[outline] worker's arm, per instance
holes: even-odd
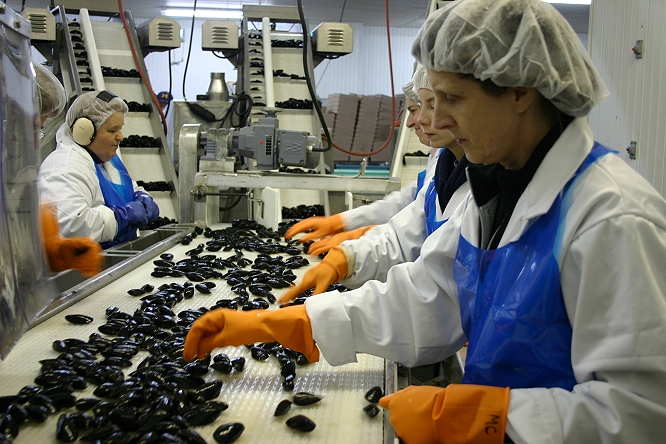
[[[117,229],[116,219],[112,210],[105,205],[95,202],[92,189],[97,177],[87,175],[82,171],[75,171],[69,172],[57,171],[47,175],[40,175],[39,183],[40,193],[40,199],[54,203],[58,209],[58,218],[62,235],[66,237],[88,237],[100,243],[110,241],[115,237]]]
[[[375,201],[368,205],[361,206],[341,213],[343,217],[345,230],[349,231],[358,228],[370,225],[377,225],[387,223],[389,219],[398,213],[415,200],[416,181],[403,187],[399,190],[390,193],[382,199]]]
[[[396,264],[413,261],[417,258],[427,234],[425,224],[424,203],[423,199],[424,193],[420,193],[418,198],[395,216],[386,224],[380,233],[374,236],[366,235],[356,240],[343,242],[340,246],[345,252],[348,262],[349,271],[347,279],[343,280],[342,284],[350,288],[356,288],[369,280],[374,279],[385,281],[389,269]]]

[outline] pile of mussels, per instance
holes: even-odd
[[[213,423],[229,405],[216,399],[221,393],[222,381],[218,379],[206,381],[203,377],[212,370],[225,374],[244,371],[245,357],[231,359],[222,353],[188,363],[182,357],[185,338],[192,323],[209,310],[221,307],[243,310],[266,309],[276,301],[270,290],[288,287],[296,279],[293,270],[309,264],[294,244],[277,242],[291,223],[283,224],[276,233],[251,220],[235,220],[231,227],[220,230],[198,229],[180,239],[182,244],[188,244],[201,235],[209,240],[186,252],[187,258],[177,261],[167,252],[154,262],[153,277],[186,277],[186,283],[165,283],[156,288],[150,284],[128,290],[128,294],[139,299],[141,305],[131,314],[114,307],[106,308],[106,322],[86,340],[72,338],[53,341],[52,348],[59,353],[55,358],[41,360],[41,373],[34,379],[35,385],[24,386],[16,395],[0,396],[0,444],[9,442],[19,434],[20,427],[31,422],[44,422],[50,415],[59,414],[55,436],[60,442],[127,443],[171,443],[194,444],[207,442],[192,427]],[[293,392],[297,365],[308,365],[306,356],[275,343],[248,344],[253,359],[266,360],[273,356],[279,364],[284,390]],[[174,311],[179,302],[193,297],[195,292],[207,294],[217,285],[211,279],[225,280],[237,296],[232,299],[220,299],[210,307]],[[212,437],[219,443],[232,443],[243,433],[244,424],[228,423],[217,427]],[[302,414],[286,420],[287,426],[306,433],[313,430],[316,424]],[[305,405],[321,400],[318,396],[302,392],[294,395],[294,404]],[[91,316],[73,314],[65,318],[76,325],[93,322]],[[285,400],[278,405],[275,416],[286,414],[292,401]],[[77,397],[75,393],[91,386],[95,386],[92,397]],[[146,352],[134,371],[125,373],[134,364],[133,360],[141,350]],[[221,250],[234,253],[225,259],[207,253]],[[257,252],[257,258],[252,261],[244,257],[243,250]],[[302,304],[311,291],[296,298],[293,304]],[[378,412],[365,410],[371,418]],[[345,287],[334,285],[335,290],[344,291]]]

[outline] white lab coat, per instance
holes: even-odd
[[[506,433],[517,443],[593,443],[662,442],[666,433],[666,275],[666,202],[648,183],[617,156],[611,154],[602,157],[587,169],[571,188],[572,199],[565,202],[563,208],[569,207],[562,225],[561,246],[557,253],[564,302],[573,331],[571,361],[577,383],[573,390],[535,388],[511,390]],[[309,298],[305,305],[311,319],[314,339],[328,362],[337,365],[355,361],[355,352],[371,353],[412,366],[439,361],[454,353],[467,341],[461,329],[457,290],[452,271],[460,232],[473,244],[478,246],[479,232],[478,209],[470,193],[446,223],[425,240],[419,258],[414,262],[391,267],[386,284],[371,280],[357,290],[342,293],[332,292]],[[534,219],[548,211],[555,198],[593,146],[591,130],[583,117],[573,121],[550,150],[517,204],[500,244],[505,245],[518,239]]]
[[[417,187],[416,181],[396,191],[392,192],[382,199],[360,207],[340,213],[343,221],[345,232],[370,225],[386,224],[391,218],[415,200],[415,195]],[[426,175],[423,189],[426,188],[430,180],[434,175],[437,163],[441,149],[434,149],[429,155],[426,170]]]
[[[100,243],[110,241],[116,236],[117,224],[113,211],[104,204],[104,200],[93,160],[86,150],[74,142],[64,123],[57,132],[56,139],[57,145],[56,150],[49,154],[40,167],[38,179],[41,202],[51,202],[56,204],[61,235],[65,237],[75,237],[79,236],[88,237]],[[133,181],[135,191],[144,190]],[[107,162],[103,167],[111,164]]]

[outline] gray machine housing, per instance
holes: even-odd
[[[318,153],[312,148],[319,148],[322,144],[317,137],[311,136],[308,132],[291,130],[284,130],[279,128],[279,121],[272,113],[265,117],[259,118],[256,125],[241,128],[233,131],[232,136],[228,140],[227,150],[231,154],[255,159],[257,163],[257,169],[266,170],[277,169],[281,166],[293,166],[305,168],[315,168],[319,160]]]

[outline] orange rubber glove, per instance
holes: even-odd
[[[197,356],[204,359],[214,348],[232,345],[236,346],[261,342],[270,342],[277,341],[284,346],[304,354],[309,362],[317,362],[319,358],[319,351],[313,340],[310,320],[303,305],[299,305],[275,310],[262,310],[240,311],[228,309],[216,309],[208,312],[193,323],[185,341],[183,356],[186,361],[191,361]]]
[[[300,294],[308,289],[315,288],[314,294],[318,294],[324,292],[333,282],[338,282],[347,277],[348,267],[347,261],[344,252],[339,248],[333,248],[317,266],[307,271],[299,284],[286,291],[279,300],[280,303],[285,303],[294,299]]]
[[[371,226],[362,227],[354,230],[342,232],[331,237],[322,239],[311,244],[308,250],[308,254],[315,256],[327,252],[333,248],[338,246],[343,242],[349,240],[355,240],[361,237],[369,230],[376,225],[369,225]]]
[[[305,232],[312,229],[313,231],[304,235],[298,239],[301,242],[306,242],[315,239],[339,233],[344,230],[344,224],[341,216],[338,214],[328,217],[311,217],[295,224],[285,233],[284,238],[289,239],[299,233]]]
[[[465,384],[452,384],[444,388],[429,386],[411,386],[380,399],[379,406],[389,410],[389,420],[399,437],[407,444],[427,444],[431,443],[452,444],[474,443],[479,444],[503,444],[505,436],[505,429],[510,393],[510,388]]]
[[[91,239],[83,237],[65,238],[60,236],[56,212],[55,208],[51,205],[42,205],[40,210],[42,231],[47,257],[51,271],[58,272],[70,269],[76,269],[85,277],[91,277],[102,271],[104,261],[104,257],[101,255],[102,249],[101,245]]]

